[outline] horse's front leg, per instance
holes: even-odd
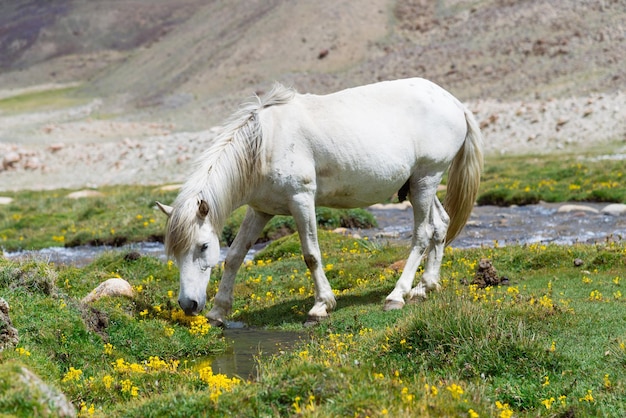
[[[315,304],[308,314],[307,323],[314,322],[318,322],[328,316],[328,312],[336,307],[336,299],[326,276],[324,272],[318,240],[314,198],[312,194],[303,194],[295,195],[292,201],[290,209],[296,223],[300,238],[304,260],[314,280],[315,288]]]
[[[225,317],[230,314],[232,309],[234,284],[237,272],[250,248],[253,246],[264,227],[273,216],[260,212],[248,207],[246,215],[236,236],[228,251],[224,264],[224,270],[217,293],[215,295],[213,307],[207,316],[211,324],[215,326],[223,326]]]

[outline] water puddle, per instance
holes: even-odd
[[[224,374],[230,377],[236,377],[247,380],[256,380],[258,375],[257,364],[257,358],[264,358],[281,353],[291,348],[297,343],[306,338],[306,334],[296,332],[239,327],[224,329],[224,336],[228,343],[227,351],[218,355],[195,359],[191,366],[197,370],[210,365],[214,374]]]

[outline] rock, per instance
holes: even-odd
[[[36,170],[42,167],[42,164],[39,158],[35,157],[29,157],[24,164],[24,168],[30,170]]]
[[[0,352],[7,348],[11,348],[16,346],[18,344],[19,340],[18,332],[16,328],[14,328],[11,320],[9,316],[9,311],[10,309],[8,303],[2,298],[0,298]]]
[[[596,209],[592,207],[582,205],[568,204],[564,204],[558,208],[557,212],[560,213],[583,212],[593,213],[596,214],[600,212]]]
[[[0,205],[7,205],[13,202],[13,198],[0,196]]]
[[[85,304],[90,303],[103,297],[127,296],[132,298],[135,295],[132,287],[126,280],[119,278],[111,278],[102,283],[98,286],[84,298],[80,301]]]
[[[412,207],[409,201],[405,201],[401,203],[379,204],[375,204],[369,207],[372,209],[375,210],[406,210]]]
[[[15,152],[10,152],[6,154],[5,155],[3,159],[3,167],[5,170],[11,168],[13,168],[21,159],[21,157],[19,153]]]
[[[96,197],[104,197],[105,195],[101,192],[94,190],[86,190],[88,189],[84,190],[73,192],[67,195],[66,197],[72,199],[87,198],[87,197],[91,198]]]
[[[49,146],[48,149],[50,152],[54,153],[59,151],[65,147],[65,144],[63,143],[54,143]]]
[[[583,265],[584,263],[584,261],[582,259],[578,258],[577,257],[574,261],[574,265],[575,267],[579,267]]]
[[[388,268],[389,269],[397,273],[399,273],[403,271],[406,265],[406,260],[400,260],[391,264]]]
[[[16,416],[40,416],[73,417],[77,416],[77,412],[75,408],[62,392],[44,382],[41,378],[25,367],[15,363],[5,363],[0,366],[0,384],[8,389],[5,393],[8,398],[3,400],[7,401],[15,407]],[[27,405],[23,404],[24,400],[28,400]]]
[[[602,213],[614,216],[618,216],[625,215],[626,213],[626,204],[619,204],[615,203],[617,204],[610,204],[605,207],[601,210]]]

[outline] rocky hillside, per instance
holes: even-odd
[[[419,76],[435,81],[469,104],[480,118],[492,151],[558,150],[587,141],[623,141],[626,137],[623,108],[626,79],[626,3],[622,0],[359,0],[212,0],[114,0],[7,0],[0,3],[0,154],[33,154],[38,162],[26,164],[26,157],[0,167],[0,188],[9,188],[6,171],[51,169],[53,162],[71,144],[107,144],[123,140],[145,144],[175,134],[204,131],[217,124],[247,96],[266,91],[275,79],[303,91],[321,93],[385,79]],[[176,151],[176,159],[185,163],[194,152],[188,151]],[[210,132],[191,137],[211,137]],[[206,143],[190,141],[201,148]],[[47,151],[54,144],[54,156]]]

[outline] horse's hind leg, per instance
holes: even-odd
[[[435,195],[430,213],[431,223],[434,229],[427,255],[425,270],[420,281],[417,286],[412,289],[409,295],[409,300],[421,300],[426,299],[428,291],[435,290],[439,290],[440,286],[439,281],[441,265],[444,251],[446,235],[449,221],[449,217],[442,205]]]
[[[411,182],[410,199],[413,206],[414,224],[411,250],[401,277],[399,278],[393,291],[386,297],[384,310],[401,309],[405,303],[404,297],[410,294],[414,279],[418,268],[424,255],[426,250],[430,245],[435,229],[433,225],[431,213],[434,209],[433,199],[436,199],[436,190],[441,178],[441,173],[435,175],[423,177],[417,177],[417,180]]]
[[[212,325],[220,326],[224,324],[224,318],[231,312],[233,301],[233,294],[235,278],[238,270],[249,250],[255,242],[266,224],[273,216],[260,212],[248,207],[246,214],[239,231],[228,251],[224,264],[224,271],[215,297],[213,306],[211,310],[207,315]]]
[[[318,240],[314,198],[311,194],[306,193],[302,193],[293,197],[291,202],[290,209],[296,223],[300,238],[304,260],[314,280],[315,286],[315,304],[308,314],[307,323],[316,322],[328,316],[328,310],[332,310],[336,305],[336,300],[333,292],[324,272]]]

